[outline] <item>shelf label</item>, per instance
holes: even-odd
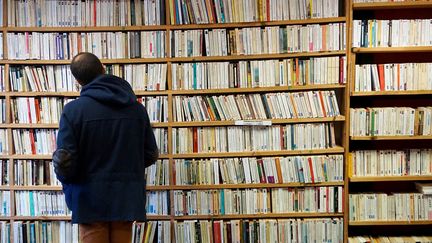
[[[270,126],[272,125],[272,121],[270,120],[264,120],[260,121],[254,120],[246,120],[248,121],[241,120],[237,120],[239,121],[235,121],[235,125],[242,126]]]

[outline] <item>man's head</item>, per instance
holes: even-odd
[[[74,57],[71,62],[70,68],[73,75],[80,85],[85,85],[89,83],[97,77],[105,72],[104,68],[98,57],[91,53],[85,52],[81,52]]]

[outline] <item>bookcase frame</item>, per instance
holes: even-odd
[[[354,0],[350,0],[349,17],[348,21],[350,26],[349,35],[348,51],[349,59],[348,65],[350,75],[347,101],[350,103],[353,98],[369,99],[373,100],[380,97],[397,96],[405,98],[432,94],[432,90],[398,91],[383,91],[361,92],[354,92],[355,69],[356,63],[356,56],[362,54],[368,54],[372,55],[379,54],[398,54],[402,55],[410,53],[428,53],[432,52],[432,46],[408,47],[359,47],[353,48],[351,39],[353,31],[352,28],[354,12],[366,10],[369,11],[381,11],[402,10],[411,11],[415,9],[425,8],[430,9],[430,17],[432,20],[432,1],[426,0],[421,0],[398,2],[354,3]],[[347,193],[350,187],[359,183],[371,183],[378,185],[385,182],[390,183],[394,182],[403,183],[425,182],[432,181],[432,176],[380,176],[358,177],[349,175],[350,167],[348,156],[350,151],[350,144],[354,141],[362,141],[366,143],[373,141],[378,141],[384,143],[403,140],[416,142],[420,140],[432,141],[432,136],[350,136],[348,129],[347,134],[348,143],[345,148],[346,152],[345,156],[346,161],[345,172],[347,173],[345,179],[345,189]],[[381,227],[391,236],[396,230],[392,226],[405,227],[414,227],[409,229],[415,230],[415,227],[432,225],[432,220],[416,221],[349,221],[349,209],[346,207],[344,224],[347,230],[345,231],[346,237],[357,227],[369,227],[365,229]],[[347,127],[350,127],[349,116],[349,111],[344,118],[347,120]],[[346,201],[345,205],[349,207],[348,196],[346,194]],[[410,234],[416,235],[416,231]]]
[[[15,190],[49,190],[58,191],[62,188],[58,186],[14,186],[14,159],[51,159],[51,155],[17,155],[12,153],[13,144],[12,129],[45,128],[57,128],[59,124],[12,124],[11,99],[18,97],[42,97],[46,96],[67,97],[79,97],[79,92],[10,92],[9,73],[10,65],[52,65],[69,64],[71,60],[8,60],[7,34],[14,32],[91,32],[114,31],[166,31],[166,43],[170,43],[170,30],[212,29],[256,27],[292,25],[346,23],[346,49],[342,51],[307,52],[276,54],[242,55],[220,56],[182,57],[148,58],[124,59],[101,59],[103,64],[124,64],[167,63],[167,90],[161,91],[136,91],[137,96],[168,96],[168,122],[160,123],[152,123],[153,127],[168,128],[168,154],[161,155],[160,159],[169,159],[170,181],[170,186],[147,186],[147,190],[168,190],[171,203],[174,197],[173,190],[193,190],[249,188],[313,187],[322,186],[344,186],[344,213],[298,213],[243,215],[226,215],[174,216],[174,207],[172,202],[169,216],[148,216],[148,220],[166,220],[171,221],[171,237],[174,242],[174,220],[207,219],[251,219],[274,218],[310,218],[333,217],[344,219],[344,243],[348,238],[348,206],[349,184],[346,159],[349,152],[349,130],[350,82],[352,75],[352,60],[355,60],[355,52],[368,51],[362,49],[351,51],[351,26],[353,6],[350,0],[340,0],[344,5],[344,17],[300,20],[214,24],[198,24],[180,25],[170,24],[150,26],[79,27],[8,27],[8,0],[3,0],[3,24],[0,28],[3,34],[4,59],[0,61],[0,65],[4,65],[6,92],[0,92],[0,97],[5,97],[7,114],[5,124],[0,124],[0,128],[7,130],[10,151],[9,155],[1,155],[0,159],[9,160],[9,186],[0,186],[0,190],[7,190],[11,192],[11,217],[0,217],[0,220],[8,221],[12,224],[18,220],[70,220],[70,217],[37,217],[15,216]],[[173,154],[172,143],[173,128],[182,127],[215,126],[229,126],[234,125],[234,121],[188,122],[174,122],[172,108],[174,95],[236,94],[313,90],[339,90],[343,97],[339,97],[341,113],[345,115],[329,118],[283,119],[272,119],[272,124],[309,123],[316,122],[332,122],[341,124],[341,145],[334,148],[326,149],[299,151],[272,151],[217,153]],[[304,57],[330,57],[333,56],[347,56],[347,67],[346,72],[347,82],[343,85],[319,85],[289,86],[202,90],[172,90],[171,63],[210,61],[261,60]],[[344,182],[330,182],[309,184],[299,183],[268,184],[208,185],[180,186],[174,185],[172,176],[174,159],[181,158],[215,158],[261,156],[316,155],[327,155],[331,154],[344,154]],[[166,8],[166,23],[170,23],[169,0],[164,0]],[[170,45],[166,45],[166,53],[171,53]],[[13,230],[11,236],[13,241]]]

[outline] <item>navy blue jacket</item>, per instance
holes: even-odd
[[[65,106],[61,117],[57,141],[57,150],[52,157],[58,178],[62,183],[67,205],[72,210],[72,223],[85,223],[109,221],[145,221],[145,186],[144,169],[156,160],[158,151],[155,139],[146,110],[137,100],[129,84],[123,79],[110,75],[102,75],[83,87],[80,98],[69,103]]]

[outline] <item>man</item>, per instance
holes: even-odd
[[[118,77],[110,75],[104,75],[105,70],[99,59],[91,53],[80,53],[71,61],[71,72],[82,87],[80,98],[67,104],[64,108],[60,121],[60,125],[57,140],[57,149],[53,155],[53,161],[57,177],[62,183],[67,205],[72,210],[72,223],[79,223],[80,239],[84,243],[131,242],[132,221],[145,221],[145,183],[144,172],[145,168],[155,162],[158,156],[158,151],[155,139],[146,110],[137,100],[128,82]]]

